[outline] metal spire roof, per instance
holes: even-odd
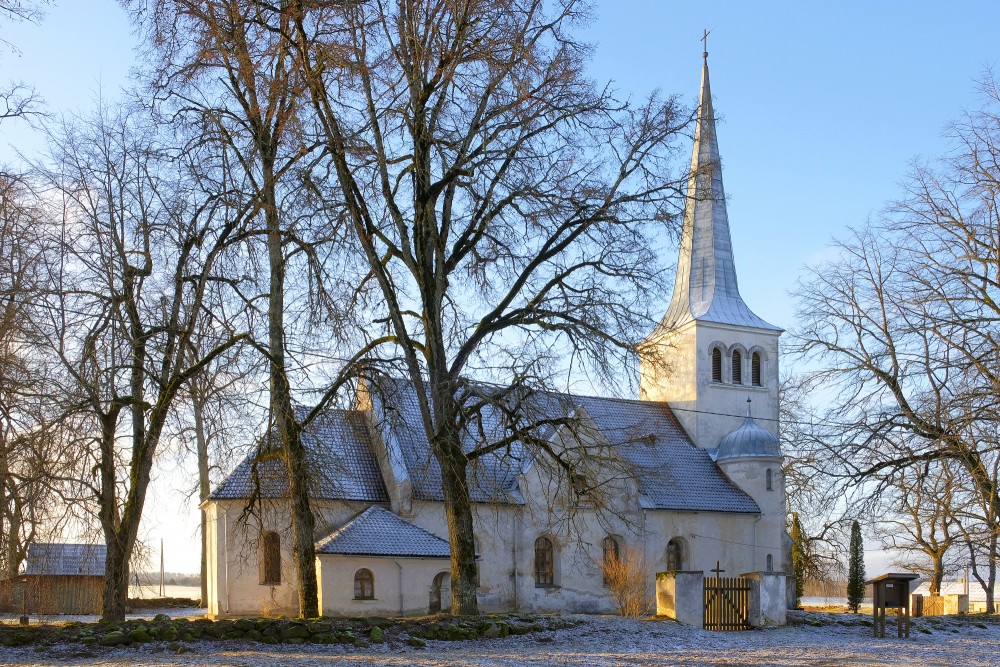
[[[761,458],[782,458],[778,437],[758,425],[752,417],[750,408],[751,400],[747,398],[747,412],[744,422],[739,428],[725,436],[721,441],[716,457],[717,461],[748,457]]]
[[[701,91],[676,278],[672,299],[659,329],[672,329],[694,320],[781,331],[754,314],[745,303],[739,293],[728,220],[710,85],[706,51],[703,56]]]

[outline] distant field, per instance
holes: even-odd
[[[201,595],[200,587],[196,586],[178,586],[166,585],[164,588],[164,593],[162,597],[189,598],[197,600]],[[161,597],[158,584],[150,586],[130,587],[129,592],[129,597],[143,599],[149,599]]]

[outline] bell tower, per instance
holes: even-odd
[[[751,311],[740,295],[728,220],[706,51],[703,55],[701,90],[674,289],[667,312],[657,327],[639,347],[641,380],[640,389],[642,399],[667,402],[696,445],[709,450],[719,447],[723,437],[742,426],[747,398],[752,398],[756,423],[774,435],[778,433],[778,339],[783,330],[764,321]]]

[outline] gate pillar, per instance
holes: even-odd
[[[656,573],[657,615],[673,619],[681,623],[697,627],[703,627],[704,617],[704,571],[668,571]]]
[[[750,580],[751,584],[749,599],[748,622],[752,627],[781,626],[786,624],[786,575],[782,572],[769,572],[759,571],[739,575]]]

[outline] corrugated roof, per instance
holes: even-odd
[[[32,575],[104,576],[107,549],[104,544],[38,543],[29,543],[28,548],[25,574]]]
[[[301,435],[307,451],[312,486],[311,497],[318,499],[388,502],[388,495],[372,446],[365,413],[355,410],[330,409],[317,417]],[[287,472],[284,461],[275,454],[261,456],[257,462],[256,471],[263,497],[270,498],[286,497],[288,492]],[[254,491],[253,466],[255,455],[250,455],[240,463],[210,496],[211,500],[249,498]],[[300,417],[305,417],[306,409],[300,407]]]
[[[379,506],[372,506],[365,510],[315,545],[318,554],[332,554],[434,558],[450,558],[450,547],[446,540],[410,523],[393,513]]]

